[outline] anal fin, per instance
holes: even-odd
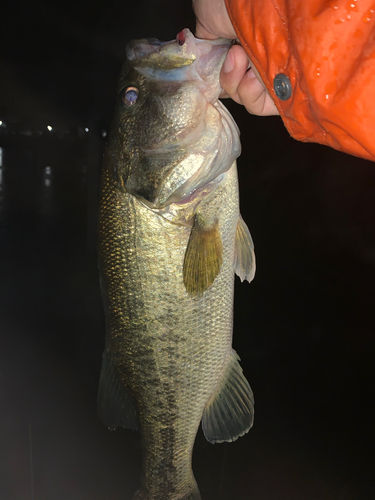
[[[105,349],[103,354],[97,402],[99,415],[103,423],[111,430],[115,430],[119,426],[133,430],[138,430],[138,419],[135,399],[128,388],[122,385],[119,381],[114,370],[109,357]]]
[[[247,280],[249,283],[253,280],[256,268],[254,246],[252,238],[248,228],[241,215],[240,214],[237,225],[235,246],[234,269],[236,274],[240,277],[241,281]]]
[[[248,382],[243,374],[242,368],[239,364],[239,357],[233,350],[231,356],[221,380],[215,392],[208,403],[203,413],[202,424],[204,434],[207,440],[212,443],[218,443],[226,441],[233,441],[248,432],[253,425],[254,413],[254,400],[253,393]]]
[[[217,221],[210,225],[205,224],[203,217],[199,214],[196,214],[194,223],[186,250],[183,268],[183,278],[186,290],[191,297],[201,297],[206,290],[210,287],[219,273],[221,268],[223,256],[223,249],[219,226]]]

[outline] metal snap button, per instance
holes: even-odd
[[[281,73],[275,76],[273,84],[274,84],[274,89],[277,97],[281,100],[285,101],[289,99],[291,97],[292,93],[292,87],[291,83],[289,79],[285,74]]]

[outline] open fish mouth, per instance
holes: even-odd
[[[208,101],[213,102],[218,99],[220,93],[219,74],[226,55],[233,41],[221,38],[214,40],[205,40],[196,38],[189,29],[185,28],[177,35],[175,40],[164,42],[154,38],[148,38],[130,41],[127,46],[126,53],[128,61],[139,72],[152,79],[183,80],[197,80],[205,83],[212,89],[208,96]]]
[[[207,40],[196,38],[187,27],[177,34],[176,39],[166,42],[161,41],[155,38],[148,38],[130,41],[127,46],[126,53],[128,60],[134,62],[136,66],[142,66],[152,64],[153,62],[159,65],[159,67],[168,67],[175,63],[177,68],[179,64],[184,66],[190,64],[196,60],[204,57],[214,51],[221,57],[220,51],[226,53],[229,48],[232,44],[231,40],[221,38],[214,40]]]

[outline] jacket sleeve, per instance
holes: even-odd
[[[344,152],[375,161],[375,2],[370,0],[226,0],[227,10],[239,39],[261,77],[275,103],[288,130],[295,139],[324,144]]]

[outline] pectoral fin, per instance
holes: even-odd
[[[124,386],[119,382],[106,351],[104,351],[102,361],[102,366],[100,378],[97,402],[99,415],[103,423],[111,430],[115,430],[119,426],[133,430],[138,430],[138,422],[136,406],[136,402],[129,389]]]
[[[239,356],[233,351],[224,374],[216,390],[204,411],[202,421],[203,432],[207,440],[212,443],[219,443],[225,441],[233,441],[248,432],[253,425],[254,411],[254,399],[252,391],[247,381],[239,364]]]
[[[240,277],[241,281],[247,280],[249,283],[253,280],[256,268],[255,259],[254,246],[252,238],[248,228],[241,215],[240,215],[238,220],[236,234],[234,265],[235,273]]]
[[[183,278],[186,290],[191,297],[201,297],[206,290],[210,287],[219,273],[222,264],[223,252],[222,240],[220,235],[218,222],[216,220],[212,225],[207,226],[202,216],[197,214],[193,225],[185,255],[183,270]]]

